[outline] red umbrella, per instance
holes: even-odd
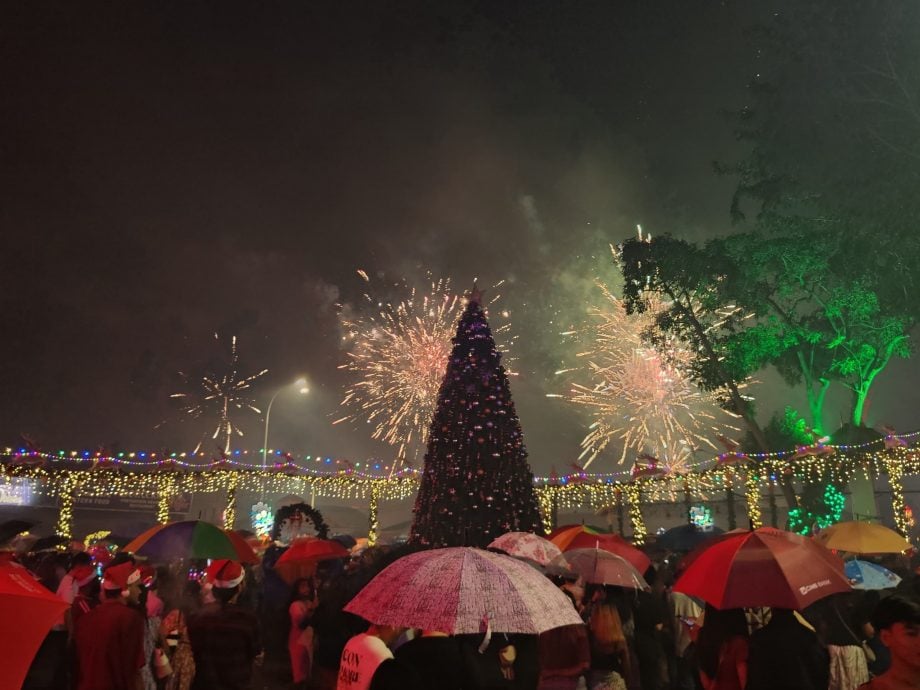
[[[13,562],[0,561],[0,610],[4,611],[0,619],[0,647],[3,651],[4,664],[3,675],[6,680],[0,683],[1,687],[16,688],[21,687],[30,666],[43,640],[56,620],[69,605],[41,586],[25,568]]]
[[[288,583],[293,583],[297,578],[312,575],[319,561],[350,557],[350,552],[337,541],[320,539],[311,537],[305,537],[294,541],[290,547],[285,551],[275,564],[275,569]]]
[[[676,567],[676,571],[678,574],[684,571],[703,553],[715,544],[739,534],[748,534],[749,530],[739,528],[731,531],[712,535],[681,558]]]
[[[760,528],[754,531],[731,535],[712,545],[696,559],[674,585],[675,590],[700,598],[720,609],[768,607],[802,610],[818,600],[831,594],[850,591],[851,587],[845,574],[843,561],[810,539],[772,528]]]
[[[612,534],[595,534],[584,530],[569,540],[562,550],[566,552],[577,549],[589,549],[598,548],[622,557],[641,573],[645,573],[651,563],[648,556],[618,535]]]

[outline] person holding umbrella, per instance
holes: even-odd
[[[312,616],[318,604],[316,587],[312,578],[305,577],[295,580],[292,590],[292,600],[289,608],[290,626],[288,644],[290,656],[293,682],[296,687],[305,687],[310,678],[313,654],[313,629],[311,625]]]
[[[748,663],[748,682],[746,690],[772,690],[779,688],[802,690],[825,690],[829,687],[830,663],[827,651],[822,648],[814,631],[802,624],[792,609],[772,608],[770,621],[765,627],[755,632],[751,639]]]
[[[744,690],[747,683],[748,635],[748,626],[744,610],[739,608],[720,610],[707,603],[702,627],[699,632],[696,643],[701,685],[706,690]]]

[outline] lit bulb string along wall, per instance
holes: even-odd
[[[6,448],[0,455],[0,477],[32,480],[37,491],[59,499],[60,511],[57,533],[71,537],[74,499],[78,496],[131,496],[157,499],[157,521],[168,521],[170,500],[174,495],[219,492],[229,496],[225,515],[234,516],[239,491],[303,494],[310,491],[317,497],[369,500],[370,531],[377,532],[376,509],[379,501],[408,499],[417,492],[420,470],[405,467],[388,476],[389,466],[374,460],[361,463],[327,456],[295,455],[277,450],[270,451],[272,462],[264,467],[258,462],[243,462],[242,457],[261,457],[261,451],[234,450],[216,459],[205,453],[69,451],[47,452],[22,448]],[[871,479],[888,475],[898,530],[909,534],[901,479],[920,472],[920,430],[857,444],[824,445],[820,443],[772,453],[722,453],[697,470],[684,474],[669,474],[652,463],[609,474],[578,472],[534,477],[535,488],[546,528],[551,527],[557,510],[616,507],[629,517],[634,541],[643,542],[646,532],[641,510],[642,503],[698,499],[707,500],[714,491],[744,492],[749,522],[755,526],[762,524],[760,504],[762,488],[773,488],[786,479],[845,483],[859,474]]]

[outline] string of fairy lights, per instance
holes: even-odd
[[[48,452],[23,448],[6,448],[0,455],[0,477],[32,480],[40,492],[59,499],[58,535],[71,536],[75,496],[131,496],[157,499],[157,521],[168,522],[170,498],[180,494],[226,493],[225,523],[232,524],[239,492],[306,494],[329,498],[369,500],[370,531],[376,535],[378,528],[376,517],[379,501],[408,499],[416,493],[420,472],[407,466],[391,473],[389,465],[373,460],[362,463],[321,455],[296,455],[272,449],[270,464],[244,462],[250,457],[261,457],[261,451],[234,450],[214,459],[201,452],[120,452],[112,454],[89,450]],[[772,453],[727,453],[716,456],[709,467],[682,474],[653,473],[634,476],[628,471],[605,474],[578,472],[562,475],[534,476],[535,490],[546,526],[556,510],[621,506],[628,512],[635,542],[642,543],[648,534],[642,515],[643,502],[674,501],[687,496],[705,500],[715,492],[743,485],[748,519],[755,528],[763,523],[760,501],[763,487],[775,489],[787,477],[804,482],[817,481],[845,483],[860,475],[870,479],[888,476],[896,526],[905,536],[910,533],[912,518],[904,500],[903,477],[920,474],[920,446],[910,445],[920,440],[920,430],[857,444],[824,445],[820,443]]]

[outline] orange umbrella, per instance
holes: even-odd
[[[282,555],[275,564],[275,569],[288,583],[292,583],[300,577],[305,577],[315,573],[317,562],[342,558],[349,558],[350,554],[348,550],[338,542],[310,537],[305,537],[295,540],[292,544]]]
[[[591,528],[587,528],[579,525],[568,528],[550,537],[550,541],[560,548],[563,552],[584,548],[599,548],[619,556],[626,560],[641,573],[645,573],[651,563],[648,556],[618,535],[600,533]]]
[[[69,605],[41,586],[25,568],[14,562],[0,561],[0,610],[4,611],[0,619],[0,646],[5,660],[3,674],[5,680],[1,687],[17,688],[21,687],[30,666],[43,640],[56,620]]]
[[[584,533],[591,534],[601,534],[603,531],[584,525],[578,524],[576,525],[564,525],[555,529],[546,536],[547,539],[555,544],[563,551],[568,545],[570,541],[580,534]]]

